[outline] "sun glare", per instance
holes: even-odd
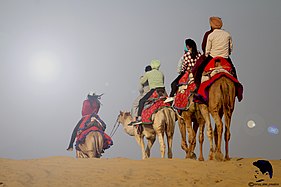
[[[57,57],[53,54],[49,52],[41,52],[33,56],[31,61],[30,68],[31,74],[33,79],[40,82],[48,82],[53,81],[58,77],[59,73],[59,63]]]

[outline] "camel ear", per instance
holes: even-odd
[[[123,115],[123,113],[124,112],[120,111],[120,115]]]

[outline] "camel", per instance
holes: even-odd
[[[103,145],[104,143],[103,136],[100,132],[96,131],[91,131],[86,137],[85,139],[85,143],[81,144],[78,145],[81,151],[77,150],[76,151],[76,157],[79,158],[100,158],[102,153],[103,153]]]
[[[124,130],[128,135],[133,136],[134,136],[137,142],[140,146],[142,151],[142,159],[149,158],[150,156],[150,152],[151,148],[155,141],[157,135],[159,142],[160,146],[161,158],[165,158],[165,150],[166,148],[164,140],[164,133],[166,134],[168,147],[168,158],[172,158],[172,144],[175,125],[176,116],[174,110],[168,107],[164,107],[151,116],[153,117],[152,118],[153,124],[142,124],[143,129],[141,133],[138,133],[138,130],[136,126],[129,126],[129,125],[133,120],[132,116],[131,116],[130,112],[124,112],[120,111],[120,113],[118,117],[118,122],[122,124]],[[146,137],[147,141],[148,141],[146,149],[145,150],[144,137]]]
[[[225,160],[230,160],[229,153],[230,128],[232,114],[234,109],[236,93],[234,82],[230,79],[224,76],[222,76],[211,85],[209,89],[209,97],[208,106],[205,104],[199,104],[200,110],[206,122],[207,126],[207,132],[208,138],[210,142],[210,150],[209,159],[212,160],[213,158],[213,154],[215,154],[215,159],[219,161],[223,161],[223,155],[221,151],[221,145],[223,129],[222,117],[224,116],[225,126]],[[214,131],[213,133],[210,118],[210,113],[213,118],[216,125]],[[216,147],[214,152],[213,143],[213,136]]]
[[[183,111],[182,112],[178,122],[182,140],[181,141],[181,147],[186,153],[186,158],[196,159],[196,155],[194,152],[196,144],[196,136],[198,128],[199,128],[199,136],[200,150],[200,154],[198,160],[200,161],[204,161],[203,153],[203,149],[204,133],[205,121],[200,111],[198,104],[193,102],[193,97],[192,95],[189,99],[190,105],[188,109]],[[188,138],[189,148],[186,142],[186,129],[188,133]],[[192,125],[193,122],[193,127]]]

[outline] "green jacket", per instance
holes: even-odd
[[[164,76],[162,72],[160,71],[159,70],[160,65],[160,61],[156,60],[152,60],[151,62],[151,66],[152,70],[145,73],[144,76],[141,77],[140,82],[142,84],[143,84],[147,81],[148,81],[150,89],[158,88],[160,87],[164,87]]]

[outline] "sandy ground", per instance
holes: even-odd
[[[20,187],[24,186],[31,187],[39,187],[50,186],[54,187],[65,186],[100,186],[104,187],[119,186],[141,186],[145,187],[150,186],[172,187],[183,186],[232,186],[281,186],[281,160],[269,160],[273,168],[273,178],[269,179],[268,175],[260,175],[266,180],[262,182],[256,182],[255,171],[260,170],[251,163],[263,158],[233,158],[229,161],[225,162],[209,161],[205,161],[201,162],[196,160],[184,159],[170,159],[152,158],[144,160],[133,160],[125,158],[78,159],[70,157],[48,157],[39,159],[23,160],[0,159],[0,187],[11,187],[15,186]]]

